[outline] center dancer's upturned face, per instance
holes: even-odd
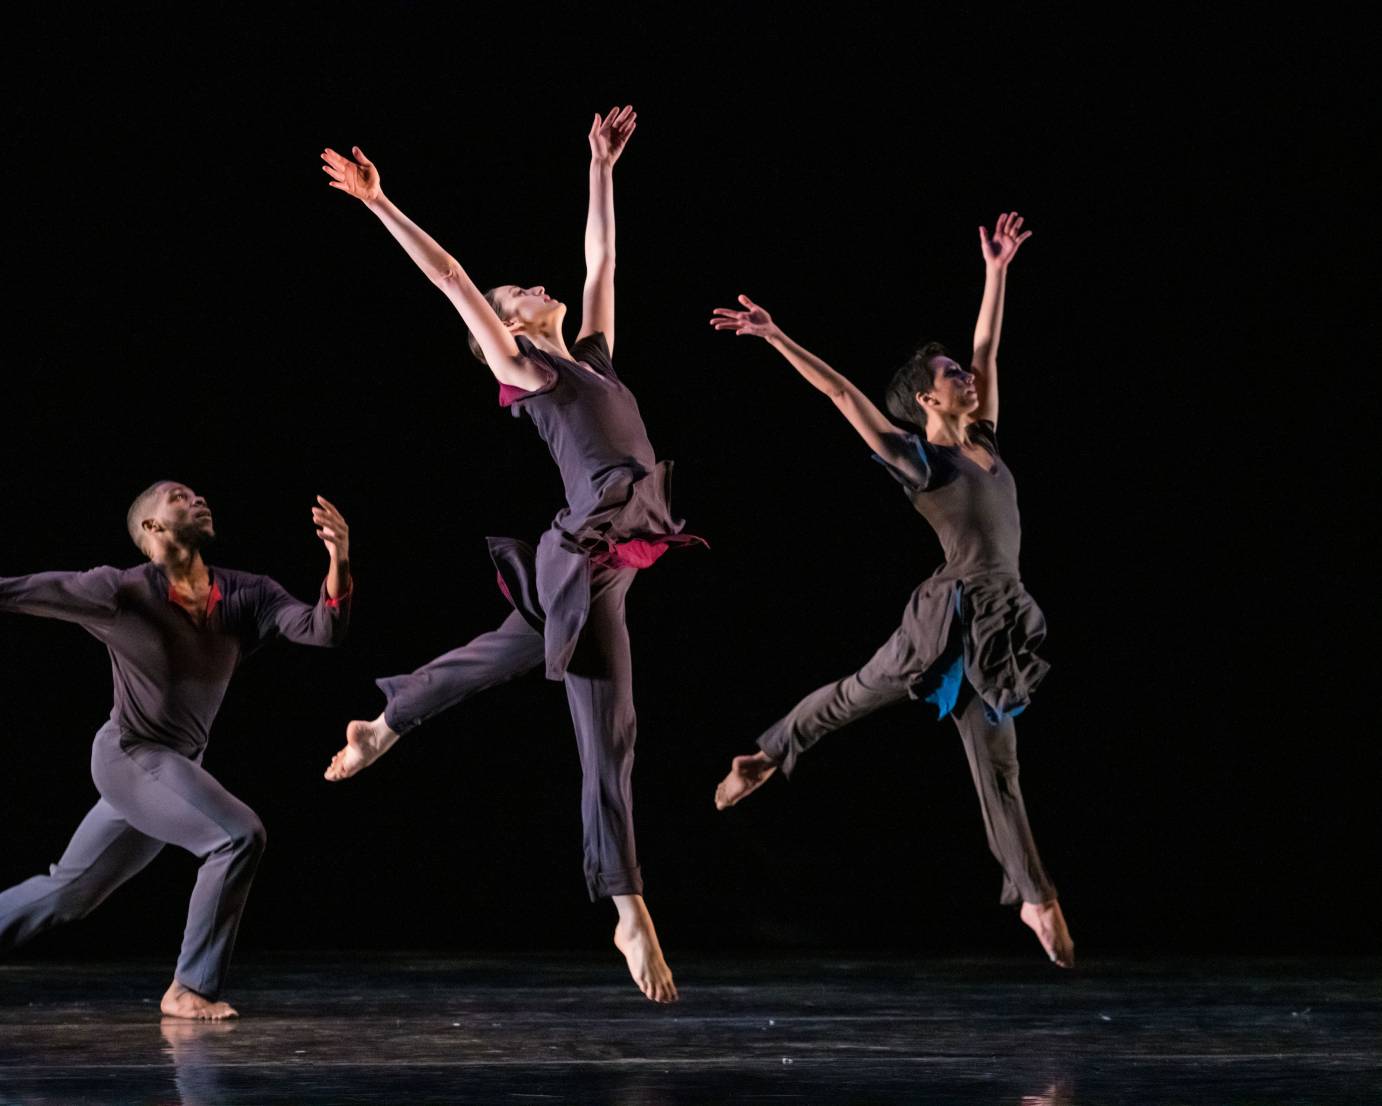
[[[541,285],[525,287],[512,285],[504,287],[499,297],[502,317],[507,321],[516,320],[520,323],[522,331],[539,330],[550,317],[565,310],[565,305],[546,293],[545,288]]]
[[[161,495],[151,516],[181,544],[199,546],[215,538],[213,518],[206,500],[184,485],[170,481],[160,489]]]
[[[950,358],[938,355],[930,359],[928,364],[932,371],[933,381],[931,388],[924,394],[933,401],[923,404],[923,409],[946,415],[957,415],[969,413],[979,406],[975,375]]]

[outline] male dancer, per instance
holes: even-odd
[[[35,876],[0,893],[0,952],[16,947],[52,925],[82,917],[148,864],[166,843],[176,844],[202,859],[191,901],[179,962],[159,1008],[167,1016],[218,1020],[238,1015],[220,996],[250,885],[265,844],[265,829],[255,813],[200,767],[212,722],[239,660],[276,635],[304,644],[331,646],[341,643],[347,630],[351,587],[348,527],[336,507],[320,496],[311,512],[316,532],[330,553],[327,576],[315,607],[298,601],[270,578],[206,565],[201,549],[214,538],[213,518],[205,500],[177,481],[159,481],[138,496],[127,513],[128,532],[149,563],[130,569],[102,567],[83,572],[52,572],[0,579],[0,610],[76,622],[109,647],[116,699],[110,720],[96,733],[91,774],[101,795],[48,875]]]

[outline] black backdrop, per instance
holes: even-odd
[[[341,653],[274,647],[244,665],[220,716],[206,765],[264,816],[271,840],[242,933],[242,947],[592,948],[607,939],[613,912],[586,903],[580,869],[577,763],[561,690],[533,675],[436,720],[347,786],[319,778],[347,720],[380,709],[370,677],[409,669],[503,617],[482,535],[538,536],[559,504],[560,483],[531,427],[501,415],[457,317],[362,208],[327,189],[316,153],[360,143],[381,168],[388,192],[486,284],[536,281],[578,304],[588,119],[631,99],[641,126],[618,170],[618,355],[661,455],[677,460],[675,505],[714,550],[675,555],[639,580],[630,599],[640,725],[636,796],[647,895],[668,950],[753,947],[1024,951],[1029,940],[1002,910],[958,739],[914,704],[884,712],[819,746],[790,785],[775,783],[740,810],[717,815],[709,798],[730,757],[807,690],[865,660],[940,554],[930,533],[832,410],[763,344],[712,333],[703,320],[742,289],[875,395],[916,339],[937,336],[966,349],[983,277],[974,226],[1016,206],[1036,232],[1014,265],[1004,336],[1003,446],[1022,490],[1025,580],[1048,614],[1053,673],[1019,726],[1028,807],[1081,948],[1093,950],[1375,950],[1376,758],[1367,647],[1347,643],[1376,620],[1375,585],[1351,556],[1372,502],[1349,487],[1367,433],[1346,374],[1371,349],[1340,303],[1367,275],[1361,139],[1349,140],[1348,29],[1003,21],[889,24],[802,8],[749,23],[733,12],[685,11],[669,29],[604,11],[577,28],[531,10],[496,10],[452,23],[420,8],[372,6],[187,24],[185,14],[53,15],[15,32],[5,156],[7,390],[1,573],[133,563],[121,519],[136,490],[169,475],[208,495],[222,534],[212,560],[270,574],[306,597],[325,563],[306,514],[315,492],[333,497],[352,523],[358,596],[352,641]],[[0,884],[53,861],[92,800],[86,748],[110,706],[103,648],[73,626],[6,617],[0,625],[0,808],[6,812]],[[38,945],[53,955],[174,949],[194,862],[170,851],[91,919]]]

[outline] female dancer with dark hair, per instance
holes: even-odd
[[[582,808],[586,878],[591,898],[611,897],[620,915],[614,938],[638,987],[653,1001],[674,1002],[677,993],[643,898],[630,809],[635,720],[624,598],[638,569],[648,567],[671,546],[701,540],[681,533],[668,504],[669,461],[657,461],[632,394],[616,373],[611,359],[614,342],[614,223],[612,170],[637,124],[631,106],[595,117],[590,130],[590,198],[585,240],[587,269],[580,336],[568,350],[561,330],[567,307],[538,286],[501,285],[482,295],[460,264],[384,197],[377,168],[355,147],[353,160],[328,149],[322,155],[331,185],[364,202],[416,263],[453,303],[470,331],[472,350],[499,382],[499,405],[530,417],[561,471],[567,503],[535,550],[513,539],[488,538],[502,588],[515,609],[500,627],[410,673],[377,681],[388,702],[378,719],[349,723],[344,748],[332,759],[326,778],[340,781],[369,765],[405,733],[472,694],[543,665],[549,679],[564,680],[583,770]]]
[[[789,776],[798,755],[827,734],[883,706],[909,696],[929,701],[956,720],[978,792],[990,847],[1005,872],[1002,903],[1021,906],[1020,917],[1036,933],[1051,960],[1064,968],[1073,964],[1073,947],[1054,889],[1041,864],[1030,831],[1019,786],[1013,717],[1025,707],[1048,666],[1036,653],[1045,633],[1043,615],[1021,585],[1018,567],[1020,527],[1013,477],[999,457],[996,435],[998,409],[997,358],[1008,264],[1031,231],[1021,232],[1022,218],[1015,213],[1000,215],[992,236],[979,227],[987,277],[968,370],[934,343],[922,346],[893,378],[886,397],[889,413],[923,432],[903,432],[845,377],[785,335],[765,310],[741,295],[742,310],[716,308],[710,323],[718,329],[765,338],[812,385],[829,396],[938,534],[946,562],[913,593],[899,628],[860,671],[812,692],[758,739],[759,753],[737,757],[714,797],[720,810],[736,804],[780,769]]]

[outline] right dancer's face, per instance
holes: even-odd
[[[976,381],[974,374],[950,358],[938,355],[930,359],[928,364],[932,371],[933,380],[931,389],[925,393],[924,409],[947,415],[965,414],[975,409],[978,404]]]

